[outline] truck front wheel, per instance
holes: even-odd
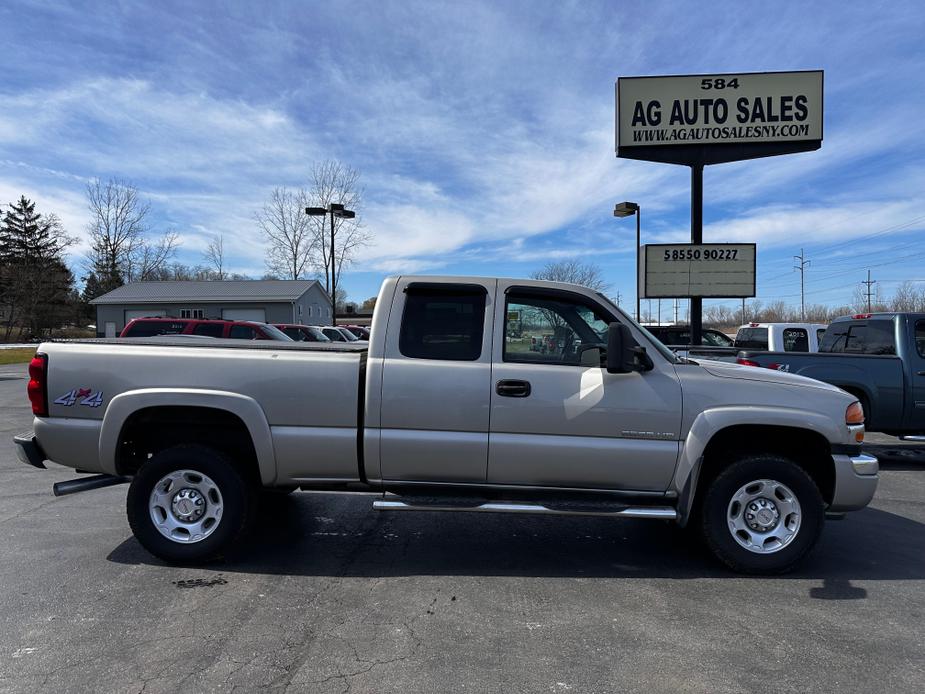
[[[127,497],[128,520],[136,539],[152,554],[166,561],[184,563],[210,560],[225,554],[244,533],[254,513],[255,494],[233,462],[217,451],[201,445],[180,445],[161,451],[142,467],[132,480]]]
[[[722,471],[706,488],[700,516],[702,534],[711,551],[729,567],[740,572],[758,574],[779,574],[793,569],[817,543],[824,521],[824,501],[814,481],[800,466],[785,458],[772,455],[761,455],[740,459]]]

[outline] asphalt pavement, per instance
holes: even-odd
[[[125,486],[53,498],[51,483],[76,477],[64,467],[37,470],[16,462],[10,436],[30,427],[23,364],[0,369],[0,692],[173,692],[177,691],[418,692],[925,692],[925,448],[877,438],[872,450],[885,455],[880,487],[871,508],[827,524],[818,548],[797,573],[777,578],[751,578],[728,573],[677,528],[663,522],[457,514],[376,514],[368,496],[299,493],[266,505],[254,539],[232,560],[196,568],[171,568],[147,554],[132,537],[124,513]]]

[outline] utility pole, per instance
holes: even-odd
[[[677,297],[674,300],[674,324],[678,324],[679,310],[679,305],[680,301]]]
[[[872,285],[876,284],[877,280],[871,280],[871,272],[868,268],[867,275],[867,280],[860,283],[867,286],[866,295],[867,293],[867,312],[871,313],[872,309],[871,307]]]
[[[795,262],[798,261],[798,264],[793,267],[800,272],[801,289],[801,321],[805,321],[805,303],[804,280],[804,269],[811,264],[811,260],[806,260],[804,256],[804,251],[801,247],[801,252],[799,256],[794,255],[793,257]],[[743,301],[743,313],[744,311],[744,299]]]
[[[742,298],[741,322],[744,325],[746,322],[746,299]]]

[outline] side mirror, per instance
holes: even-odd
[[[605,351],[602,345],[598,344],[588,344],[579,347],[579,362],[582,367],[598,367],[605,366],[605,359],[604,355]]]
[[[606,358],[606,368],[609,373],[627,373],[635,371],[644,371],[653,368],[653,364],[644,347],[637,345],[628,327],[620,323],[611,323],[608,329],[608,342]]]

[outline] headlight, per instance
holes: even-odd
[[[857,401],[848,406],[846,413],[846,424],[851,425],[859,425],[864,423],[864,412],[861,404]]]

